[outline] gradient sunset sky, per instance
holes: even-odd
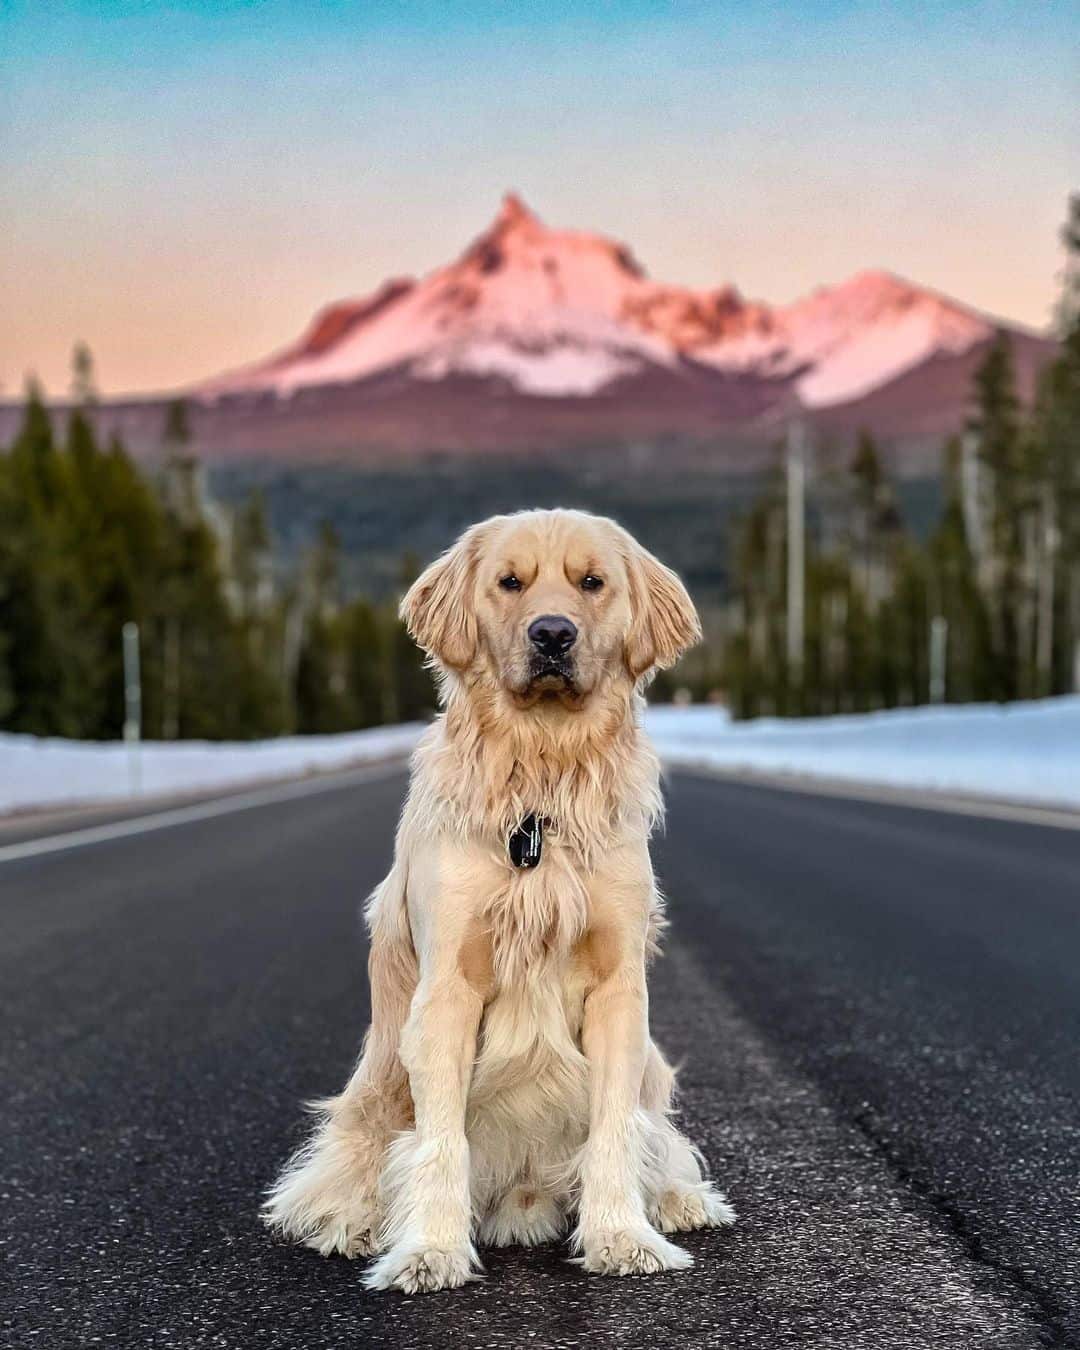
[[[601,231],[627,240],[654,278],[701,287],[733,281],[745,294],[777,303],[866,267],[885,267],[991,312],[1042,328],[1048,323],[1061,260],[1056,236],[1080,162],[1076,3],[1054,0],[912,3],[648,3],[554,0],[543,3],[333,3],[5,0],[0,9],[0,395],[16,395],[30,370],[55,394],[65,393],[72,342],[90,343],[105,392],[176,388],[288,343],[325,302],[370,290],[388,275],[421,273],[449,259],[488,223],[511,186],[549,223]]]

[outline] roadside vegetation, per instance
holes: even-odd
[[[115,739],[123,731],[124,699],[121,631],[127,621],[138,624],[142,667],[142,729],[148,739],[248,739],[290,732],[326,733],[423,717],[435,704],[430,680],[391,605],[343,595],[340,552],[334,532],[327,527],[298,565],[281,574],[260,498],[256,495],[233,511],[207,500],[201,467],[185,453],[186,428],[183,404],[172,406],[165,426],[163,462],[155,471],[140,471],[117,441],[102,447],[94,434],[92,368],[88,353],[78,348],[74,362],[76,405],[59,442],[39,392],[30,388],[21,432],[0,462],[0,728],[8,731],[86,739]]]

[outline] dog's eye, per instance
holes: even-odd
[[[500,578],[498,585],[503,589],[509,591],[520,591],[522,588],[522,584],[518,578],[513,574],[509,574]]]
[[[580,584],[582,589],[586,591],[597,591],[603,587],[604,583],[601,578],[593,574],[588,574],[582,580]]]

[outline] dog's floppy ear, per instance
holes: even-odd
[[[653,669],[665,669],[673,665],[684,651],[698,642],[702,635],[699,616],[679,576],[634,541],[628,561],[632,612],[632,620],[625,647],[626,663],[635,679]]]
[[[446,666],[460,670],[467,668],[475,658],[479,644],[473,592],[474,571],[481,535],[480,527],[473,527],[421,574],[401,600],[400,615],[412,637],[423,650]]]

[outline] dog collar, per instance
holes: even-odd
[[[532,813],[528,813],[509,837],[508,848],[511,860],[515,866],[521,869],[531,869],[536,867],[541,859],[543,839],[543,820]]]

